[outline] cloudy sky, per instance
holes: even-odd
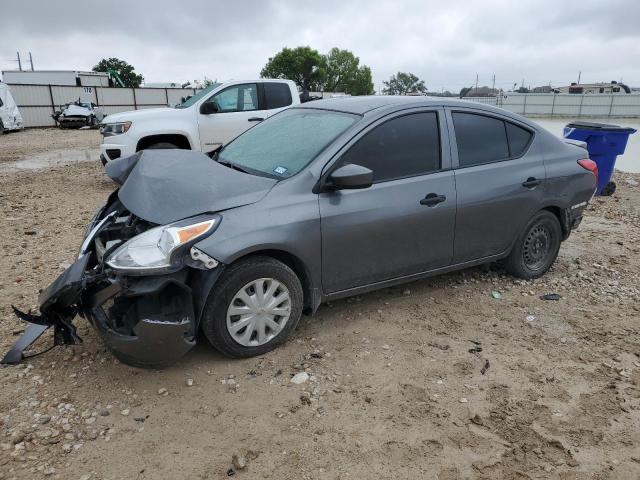
[[[268,58],[284,47],[308,45],[323,53],[335,46],[353,51],[363,63],[371,67],[376,88],[380,88],[381,82],[397,71],[410,71],[422,78],[430,90],[450,89],[454,91],[473,84],[478,73],[480,85],[491,85],[494,73],[497,86],[507,89],[524,80],[525,86],[562,85],[576,80],[580,70],[584,82],[619,80],[640,87],[640,4],[638,0],[433,1],[324,0],[320,2],[251,0],[243,1],[165,0],[119,2],[31,0],[2,0],[0,7],[2,38],[0,45],[0,70],[16,68],[15,51],[32,52],[36,69],[89,69],[102,58],[114,56],[128,61],[150,82],[172,81],[185,82],[206,77],[221,80],[257,77]]]

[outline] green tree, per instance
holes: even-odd
[[[395,75],[392,75],[388,81],[383,81],[384,86],[383,93],[387,95],[406,95],[410,93],[426,93],[425,83],[412,73],[399,72]]]
[[[260,74],[262,78],[280,78],[289,79],[293,81],[304,90],[313,91],[317,91],[321,89],[323,76],[323,59],[318,51],[307,46],[292,49],[285,47],[273,57],[269,58],[267,63],[262,70]]]
[[[111,58],[107,59],[103,59],[91,69],[96,72],[108,72],[111,70],[116,72],[123,82],[125,87],[135,88],[140,86],[144,79],[143,75],[136,74],[133,66],[124,61],[117,58]]]
[[[360,60],[350,50],[343,50],[333,47],[328,54],[323,56],[322,72],[324,77],[322,82],[323,91],[332,92],[341,92],[353,95],[367,95],[373,93],[374,88],[369,67],[364,65],[359,65]]]

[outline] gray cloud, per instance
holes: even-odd
[[[0,48],[0,69],[14,69],[15,50],[32,51],[37,69],[89,69],[102,57],[117,56],[131,63],[150,81],[187,81],[206,76],[219,79],[255,77],[269,57],[285,46],[309,45],[324,53],[334,46],[350,49],[372,68],[376,87],[396,71],[410,71],[423,78],[429,88],[457,90],[474,82],[477,72],[481,84],[490,84],[493,73],[498,86],[506,88],[524,79],[526,85],[565,84],[576,79],[579,70],[584,81],[620,80],[640,86],[640,2],[633,0],[587,0],[563,2],[544,0],[533,2],[492,1],[474,2],[451,0],[444,2],[411,0],[402,2],[326,0],[322,2],[265,1],[213,2],[203,0],[112,3],[86,1],[5,0],[1,9],[3,38]]]

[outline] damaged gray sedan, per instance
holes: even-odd
[[[363,97],[319,101],[286,110],[257,125],[220,150],[205,154],[182,150],[150,150],[108,163],[107,174],[120,185],[90,221],[77,260],[39,296],[40,314],[15,313],[32,324],[5,357],[3,363],[19,363],[25,349],[52,325],[56,344],[79,343],[73,321],[78,314],[93,324],[110,350],[126,364],[161,368],[175,361],[192,348],[200,331],[221,352],[234,358],[264,354],[283,342],[296,326],[303,311],[314,313],[322,302],[488,262],[502,261],[509,272],[525,279],[543,275],[555,261],[561,243],[580,222],[585,208],[595,190],[597,169],[582,146],[566,143],[523,117],[488,106],[459,101],[413,97]]]

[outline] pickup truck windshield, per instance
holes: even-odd
[[[202,98],[209,94],[214,89],[221,85],[220,83],[214,83],[199,91],[195,95],[191,96],[181,103],[177,104],[174,108],[187,108],[193,105]]]
[[[322,110],[293,108],[283,111],[249,130],[221,150],[217,158],[220,163],[232,165],[246,171],[281,179],[295,175],[305,167],[326,147],[339,135],[360,118],[356,115]]]

